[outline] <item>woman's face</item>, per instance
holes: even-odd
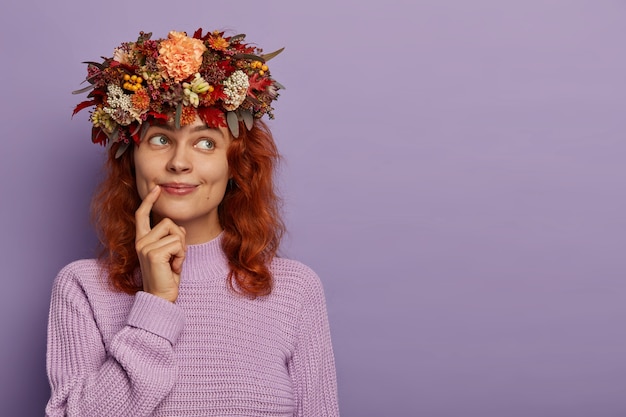
[[[148,128],[140,143],[134,150],[134,160],[138,193],[142,200],[158,184],[162,190],[151,211],[156,222],[164,218],[169,218],[187,230],[187,244],[202,243],[214,237],[221,231],[217,209],[224,196],[229,177],[227,150],[231,140],[230,134],[227,128],[209,128],[197,117],[195,122],[178,129],[169,124],[163,125],[153,125]]]

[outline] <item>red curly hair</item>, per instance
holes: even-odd
[[[220,223],[223,229],[222,248],[229,262],[230,269],[229,280],[231,288],[248,296],[253,297],[270,294],[272,286],[272,278],[268,263],[276,256],[285,228],[280,215],[280,200],[275,192],[274,181],[275,168],[280,157],[271,133],[266,124],[257,120],[249,132],[241,123],[239,137],[232,140],[227,152],[227,158],[234,185],[228,187],[218,210]],[[141,202],[137,190],[133,162],[133,150],[131,146],[119,159],[114,158],[118,145],[114,144],[109,150],[106,166],[106,176],[100,185],[92,201],[92,218],[98,233],[102,247],[99,256],[108,266],[109,277],[114,288],[132,295],[143,288],[135,277],[139,264],[135,246],[135,212]]]

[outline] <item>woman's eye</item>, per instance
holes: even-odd
[[[149,138],[148,142],[153,145],[161,146],[169,144],[168,143],[168,138],[162,135],[156,135],[150,138]]]
[[[214,149],[215,145],[214,141],[210,139],[203,139],[199,141],[196,146],[202,149],[206,150],[210,150]]]

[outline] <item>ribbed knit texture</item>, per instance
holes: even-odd
[[[228,263],[221,249],[221,236],[205,244],[189,246],[182,273],[178,300],[174,304],[142,291],[133,296],[111,290],[104,270],[97,260],[81,260],[70,264],[61,270],[54,283],[51,301],[48,331],[47,369],[51,388],[51,397],[46,408],[46,416],[114,417],[172,416],[285,416],[313,417],[338,416],[335,368],[323,290],[320,280],[312,270],[298,262],[277,257],[271,265],[274,281],[271,295],[252,300],[231,291],[227,283]]]

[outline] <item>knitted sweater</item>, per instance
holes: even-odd
[[[170,416],[296,416],[313,417],[338,416],[336,376],[323,290],[319,278],[311,269],[295,261],[278,258],[271,263],[274,285],[271,295],[252,300],[233,292],[227,283],[228,263],[221,249],[221,236],[207,243],[188,246],[176,304],[142,291],[133,296],[111,290],[104,267],[97,260],[84,260],[73,262],[61,270],[53,285],[48,330],[47,369],[52,395],[46,407],[46,416],[114,417]]]

